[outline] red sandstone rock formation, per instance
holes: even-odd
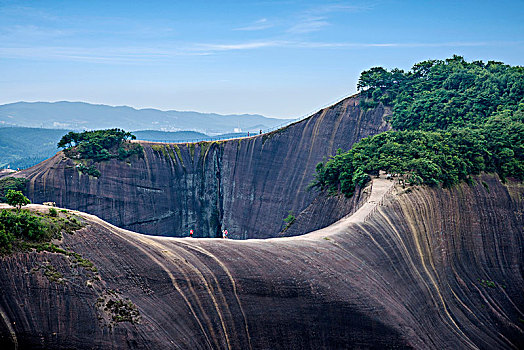
[[[93,261],[100,271],[98,281],[81,268],[73,267],[63,255],[44,252],[12,255],[1,259],[0,348],[92,348],[271,349],[406,348],[429,349],[515,349],[524,347],[524,285],[523,274],[524,234],[522,228],[523,186],[516,183],[501,184],[495,176],[477,177],[477,185],[462,184],[451,189],[415,188],[389,188],[385,180],[375,181],[370,195],[355,214],[321,230],[303,236],[262,240],[185,239],[147,236],[120,229],[93,216],[82,214],[89,226],[65,237],[60,245]],[[139,324],[120,322],[109,328],[106,315],[97,306],[97,298],[111,290],[120,298],[129,298],[141,312]],[[49,261],[63,275],[64,283],[50,282],[33,268]]]
[[[60,206],[93,214],[117,226],[138,232],[157,235],[184,236],[193,228],[197,237],[221,237],[220,228],[227,228],[234,238],[260,238],[276,236],[282,228],[283,220],[291,210],[297,216],[315,200],[317,193],[305,189],[313,178],[316,164],[340,149],[346,150],[362,138],[389,129],[383,118],[389,112],[381,106],[364,113],[358,106],[359,96],[353,96],[325,109],[302,121],[265,135],[221,142],[190,144],[165,144],[143,143],[145,150],[144,159],[134,158],[128,163],[114,160],[97,165],[102,175],[98,178],[90,177],[77,171],[72,160],[65,158],[61,152],[54,157],[16,175],[29,178],[27,195],[35,204],[53,200]],[[320,228],[335,221],[349,212],[337,212],[311,228]],[[289,231],[297,234],[309,231],[303,227]]]

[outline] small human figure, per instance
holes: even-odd
[[[224,231],[224,238],[227,239],[228,239],[228,233],[227,229],[225,230]]]
[[[225,229],[222,230],[222,236],[224,240],[226,238]]]
[[[247,135],[249,138],[250,135],[248,131]]]
[[[259,134],[261,135],[262,134],[262,130],[260,128]]]
[[[191,239],[193,236],[193,229],[191,229],[189,233]]]

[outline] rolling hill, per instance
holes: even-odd
[[[26,127],[82,130],[87,129],[121,128],[129,131],[144,130],[179,131],[196,131],[210,135],[214,135],[234,132],[235,128],[253,132],[274,127],[290,120],[285,119],[267,118],[263,116],[251,114],[233,115],[225,115],[187,111],[177,111],[173,110],[165,111],[154,109],[137,109],[126,106],[116,106],[98,105],[80,102],[22,102],[0,105],[0,125]]]

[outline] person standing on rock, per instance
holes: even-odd
[[[191,229],[189,233],[190,238],[194,237],[193,236],[193,229]]]
[[[228,239],[228,232],[226,228],[224,231],[224,239]]]

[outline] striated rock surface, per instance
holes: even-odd
[[[82,255],[98,266],[99,280],[89,277],[85,271],[71,266],[62,255],[47,253],[18,254],[0,259],[0,281],[2,288],[0,299],[0,348],[51,348],[309,349],[368,348],[465,349],[516,349],[524,347],[524,291],[523,268],[524,238],[522,217],[524,189],[520,183],[501,184],[496,177],[484,175],[472,186],[462,184],[451,189],[416,188],[404,190],[386,180],[375,179],[369,194],[363,196],[356,212],[326,228],[302,236],[261,240],[184,239],[141,235],[115,227],[93,216],[82,214],[89,225],[72,235],[66,235],[61,245]],[[132,300],[140,312],[139,323],[120,322],[108,327],[104,311],[97,308],[97,299],[108,293]],[[54,265],[63,275],[64,283],[51,282],[33,268],[46,263]]]
[[[290,210],[296,217],[313,202],[317,194],[305,189],[313,178],[316,164],[339,148],[346,150],[362,138],[389,129],[383,118],[389,112],[382,107],[364,112],[358,106],[359,96],[353,96],[325,109],[302,121],[268,134],[222,142],[190,144],[166,144],[144,143],[144,158],[132,158],[128,163],[115,160],[97,164],[102,175],[99,179],[83,175],[74,168],[74,162],[59,153],[54,157],[16,175],[29,178],[27,196],[34,202],[55,201],[57,205],[90,213],[118,226],[138,232],[157,235],[184,236],[193,228],[197,237],[216,237],[224,227],[236,238],[260,238],[276,236],[283,226],[283,220]],[[332,216],[331,222],[339,218]]]

